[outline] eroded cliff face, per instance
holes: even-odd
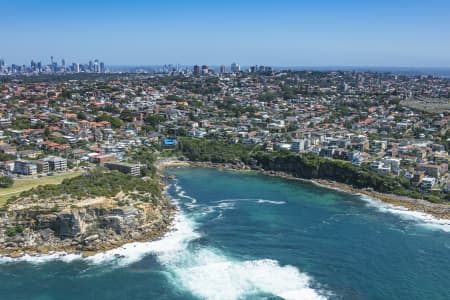
[[[129,195],[120,194],[110,199],[102,198],[85,199],[81,201],[74,201],[51,199],[37,201],[28,199],[21,201],[16,205],[12,205],[0,216],[0,253],[13,256],[19,256],[26,253],[30,254],[45,253],[52,251],[64,251],[68,252],[81,251],[100,251],[110,249],[132,241],[152,240],[161,236],[168,230],[175,209],[167,198],[163,197],[157,201],[142,202]]]

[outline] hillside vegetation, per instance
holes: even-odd
[[[401,176],[396,176],[388,174],[384,174],[371,170],[368,165],[356,166],[347,161],[325,158],[313,153],[300,154],[287,151],[271,152],[262,152],[259,146],[249,145],[230,144],[223,142],[211,140],[202,140],[185,138],[180,141],[179,150],[189,159],[193,161],[200,161],[218,163],[232,163],[241,162],[256,168],[261,168],[265,170],[280,171],[285,172],[299,178],[312,179],[323,179],[330,180],[350,185],[357,188],[371,188],[377,192],[388,193],[415,198],[422,198],[434,202],[442,202],[449,199],[449,195],[436,191],[437,192],[425,193],[417,188],[413,187],[407,179]]]

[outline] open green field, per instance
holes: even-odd
[[[442,98],[411,98],[409,99],[403,100],[399,103],[402,105],[410,108],[416,110],[431,113],[442,113],[450,110],[450,99]]]
[[[40,185],[57,184],[61,183],[64,179],[68,178],[72,178],[80,175],[82,172],[69,172],[71,173],[56,174],[53,176],[47,176],[39,178],[25,178],[15,179],[12,187],[8,188],[0,189],[0,207],[3,206],[10,197],[17,195],[22,192],[30,189]]]

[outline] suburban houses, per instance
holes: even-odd
[[[313,152],[325,158],[349,161],[356,166],[367,164],[372,170],[406,178],[424,190],[448,190],[449,183],[448,172],[450,137],[448,130],[450,116],[446,107],[450,94],[450,79],[429,76],[411,76],[382,73],[345,71],[276,71],[270,68],[250,68],[248,72],[216,72],[210,68],[207,73],[176,70],[146,74],[105,74],[95,80],[87,80],[80,74],[70,79],[57,78],[42,83],[38,77],[4,77],[0,85],[0,167],[4,175],[32,175],[66,171],[80,166],[99,165],[137,175],[136,165],[128,165],[128,151],[139,145],[149,145],[161,151],[177,150],[177,138],[220,139],[228,142],[262,146],[267,151],[289,151],[300,153]]]

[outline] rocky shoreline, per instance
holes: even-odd
[[[176,209],[167,196],[163,194],[156,202],[148,201],[144,202],[137,198],[133,193],[129,194],[120,193],[112,198],[99,197],[88,199],[83,199],[77,202],[47,199],[45,204],[36,205],[36,201],[23,201],[10,205],[7,210],[0,213],[0,255],[14,258],[26,255],[37,256],[54,252],[79,253],[85,257],[116,248],[129,243],[155,240],[160,238],[171,229]],[[162,189],[165,184],[161,178],[160,183]],[[144,195],[150,199],[151,195]]]
[[[175,161],[166,165],[168,166],[188,166],[210,168],[221,170],[252,171],[256,171],[265,175],[283,178],[291,180],[295,180],[312,183],[324,187],[352,194],[365,195],[371,198],[379,200],[383,202],[391,204],[402,209],[406,209],[412,211],[420,212],[428,214],[440,219],[450,220],[450,205],[432,203],[425,200],[417,199],[390,194],[386,194],[367,189],[358,189],[349,185],[327,180],[315,179],[306,179],[295,177],[284,172],[264,170],[257,168],[252,168],[243,164],[220,164],[208,162],[190,162],[182,161],[180,162]]]

